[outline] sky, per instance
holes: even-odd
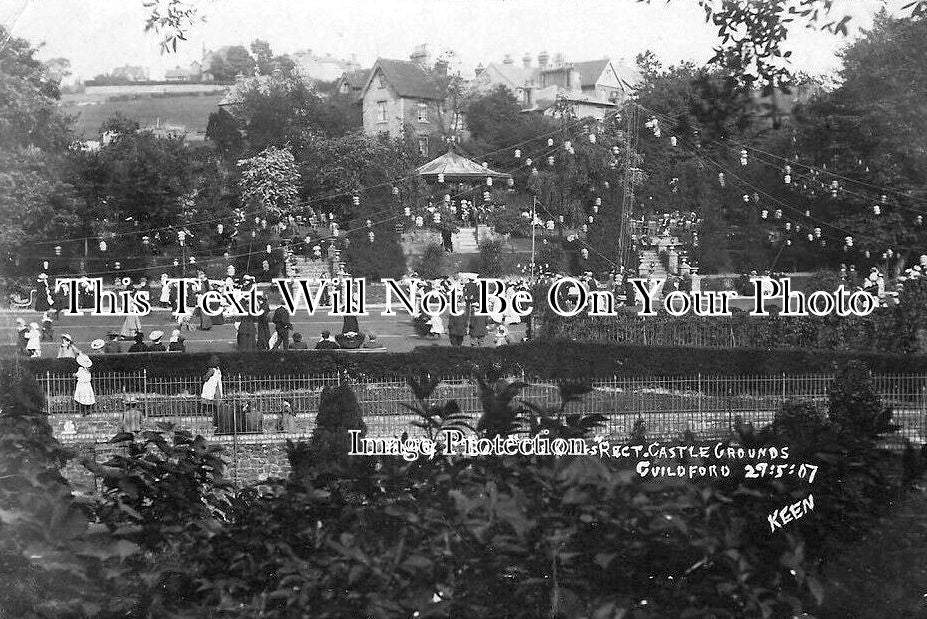
[[[666,65],[685,60],[706,62],[718,40],[694,0],[653,1],[648,4],[630,0],[327,0],[204,0],[193,2],[206,22],[194,25],[175,55],[161,53],[156,35],[142,31],[147,13],[142,0],[0,0],[0,21],[13,26],[14,35],[43,46],[39,55],[43,60],[60,56],[70,60],[73,74],[83,80],[125,64],[146,66],[154,80],[163,76],[165,70],[201,58],[202,50],[252,42],[256,37],[269,41],[275,54],[310,49],[316,54],[347,58],[354,55],[363,66],[370,66],[377,57],[407,58],[415,45],[427,43],[433,54],[454,49],[460,60],[459,67],[467,77],[476,65],[500,60],[509,53],[519,62],[526,51],[536,58],[539,52],[563,53],[566,60],[578,61],[605,57],[632,62],[637,53],[650,48]],[[839,68],[838,51],[849,39],[796,27],[790,38],[794,67],[815,74],[828,74]],[[837,0],[835,10],[852,15],[850,38],[869,25],[882,0]],[[890,8],[897,9],[905,0],[889,0]]]

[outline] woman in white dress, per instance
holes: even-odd
[[[171,305],[170,297],[171,289],[168,283],[168,275],[164,272],[161,276],[161,289],[159,299],[159,303],[161,307],[170,307]]]
[[[518,291],[514,286],[510,286],[506,292],[505,296],[506,300],[506,308],[502,315],[502,324],[509,325],[521,323],[521,319],[515,310],[513,300]]]
[[[436,314],[430,318],[428,322],[430,326],[430,336],[440,338],[445,332],[444,324],[440,314]]]
[[[201,393],[201,400],[204,410],[209,410],[212,414],[214,426],[218,427],[218,404],[223,395],[222,374],[217,357],[211,357],[209,364],[209,368],[205,376],[205,379]]]
[[[121,340],[133,340],[137,333],[143,333],[143,330],[139,316],[135,314],[130,314],[125,317],[120,333]]]
[[[82,353],[77,356],[76,360],[79,367],[77,371],[74,375],[76,378],[76,384],[73,397],[83,415],[89,414],[90,410],[96,403],[95,395],[91,383],[91,373],[89,369],[92,365],[92,361],[86,354]]]
[[[26,334],[26,349],[31,357],[41,357],[41,331],[38,324],[33,321],[30,325],[29,331]]]

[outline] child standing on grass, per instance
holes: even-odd
[[[495,346],[498,347],[509,344],[510,343],[509,336],[509,329],[503,324],[499,324],[495,331]]]

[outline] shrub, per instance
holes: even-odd
[[[891,410],[883,406],[874,385],[868,368],[863,363],[851,362],[842,368],[828,392],[828,408],[830,419],[840,431],[848,436],[864,442],[874,441],[882,435],[897,429],[891,423]]]
[[[366,435],[366,425],[363,420],[360,406],[355,395],[349,386],[343,384],[336,387],[326,387],[321,394],[315,428],[303,457],[296,457],[296,452],[290,450],[291,480],[298,481],[314,477],[331,477],[350,470],[353,458],[349,454],[351,446],[350,430],[359,430]]]
[[[378,282],[381,278],[400,278],[406,271],[406,263],[402,248],[394,228],[388,224],[371,227],[374,234],[374,241],[370,242],[367,232],[362,230],[351,237],[351,242],[347,246],[344,256],[347,270],[355,277],[364,277]],[[352,229],[363,228],[363,224],[356,221],[351,224]]]
[[[426,246],[419,260],[416,271],[421,279],[434,279],[444,277],[448,274],[446,251],[440,244],[433,243]]]
[[[563,271],[566,263],[566,258],[562,247],[558,244],[547,242],[538,244],[536,248],[535,257],[537,268],[542,271],[559,273]]]
[[[502,242],[497,240],[486,240],[480,244],[479,248],[478,273],[483,277],[496,277],[504,275],[505,270],[503,262],[504,254],[504,247]]]

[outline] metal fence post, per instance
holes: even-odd
[[[781,404],[786,402],[786,398],[787,389],[786,382],[786,374],[784,371],[782,374],[782,381],[781,400]]]
[[[51,380],[50,371],[46,371],[45,397],[46,411],[46,415],[50,414],[51,384]]]
[[[143,368],[143,386],[142,384],[143,392],[143,400],[144,404],[143,406],[143,410],[148,410],[150,409],[148,393],[147,368]]]

